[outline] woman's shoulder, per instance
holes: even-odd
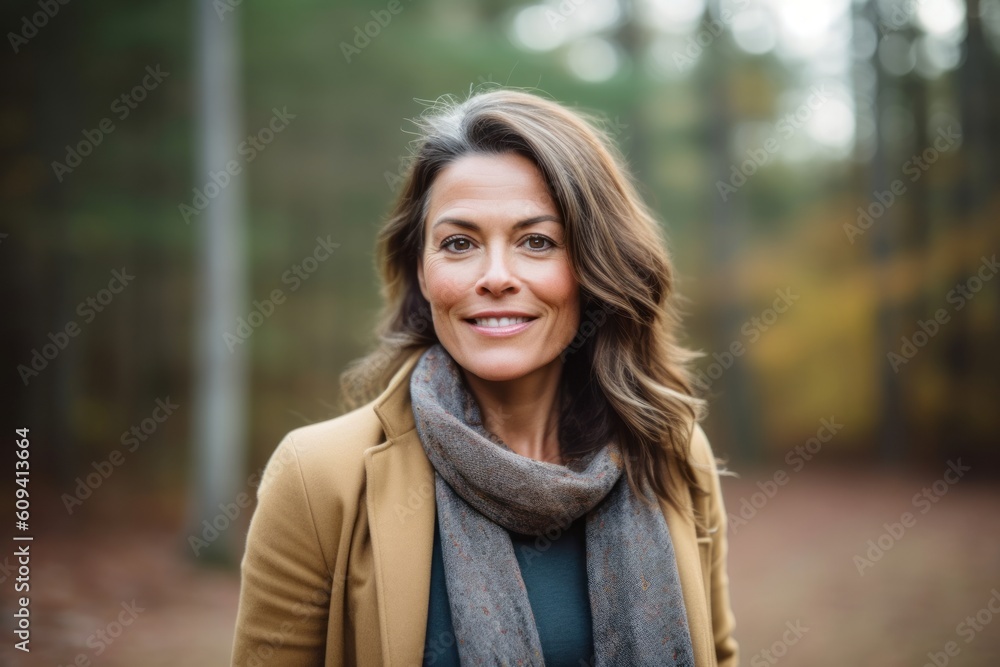
[[[715,460],[711,445],[703,429],[700,424],[694,423],[692,431],[692,435],[688,444],[688,455],[693,462],[705,465],[714,463]]]
[[[286,434],[282,442],[282,446],[292,447],[301,459],[313,462],[324,459],[341,460],[352,457],[361,457],[365,449],[378,444],[384,439],[381,423],[374,409],[374,400],[339,416],[293,429]]]
[[[262,485],[266,485],[270,478],[275,479],[291,475],[299,481],[308,495],[320,492],[326,493],[334,489],[345,491],[363,484],[365,450],[384,442],[384,435],[373,405],[369,403],[337,417],[293,429],[284,436],[272,454],[265,469]]]
[[[712,493],[717,491],[719,486],[720,462],[715,455],[713,449],[707,436],[700,424],[694,423],[691,436],[688,443],[686,455],[692,470],[698,481],[698,485],[701,489]],[[722,474],[727,473],[722,467]]]
[[[333,482],[344,483],[351,479],[359,481],[364,477],[365,452],[414,427],[409,398],[409,374],[416,356],[410,355],[379,396],[365,404],[336,417],[297,428],[287,433],[275,450],[267,467],[274,467],[274,461],[295,462],[307,483],[311,480],[323,485]]]
[[[379,421],[370,403],[340,416],[294,429],[287,433],[272,453],[263,471],[257,493],[259,504],[280,508],[280,513],[308,511],[315,513],[314,522],[329,523],[333,516],[348,515],[356,511],[362,501],[365,483],[365,451],[383,440]]]

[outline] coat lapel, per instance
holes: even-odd
[[[409,396],[409,374],[419,357],[420,350],[407,359],[373,406],[388,440],[365,451],[366,482],[366,500],[373,551],[383,658],[386,665],[410,665],[422,659],[427,620],[434,528],[435,505],[433,469],[425,454],[414,424]]]

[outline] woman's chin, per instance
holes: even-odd
[[[526,351],[522,348],[464,351],[453,357],[464,370],[485,381],[500,382],[516,380],[526,376],[546,365],[541,354]],[[532,363],[537,359],[539,363]]]

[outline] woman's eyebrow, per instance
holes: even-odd
[[[559,224],[563,224],[558,217],[550,214],[544,214],[516,222],[513,228],[517,229],[546,221],[552,221]],[[436,228],[439,224],[450,223],[460,227],[472,230],[479,230],[480,226],[473,222],[457,218],[447,217],[443,217],[436,221],[432,228]]]

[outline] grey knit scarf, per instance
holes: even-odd
[[[508,531],[557,539],[572,521],[585,514],[586,558],[594,644],[594,665],[629,667],[663,665],[694,666],[694,658],[671,537],[662,512],[642,504],[632,493],[623,472],[621,452],[616,442],[564,466],[538,461],[515,453],[499,438],[485,429],[477,402],[468,390],[457,364],[439,343],[424,351],[412,374],[410,384],[412,405],[418,434],[435,471],[435,491],[449,601],[459,654],[462,665],[544,665],[539,636],[518,563]]]

